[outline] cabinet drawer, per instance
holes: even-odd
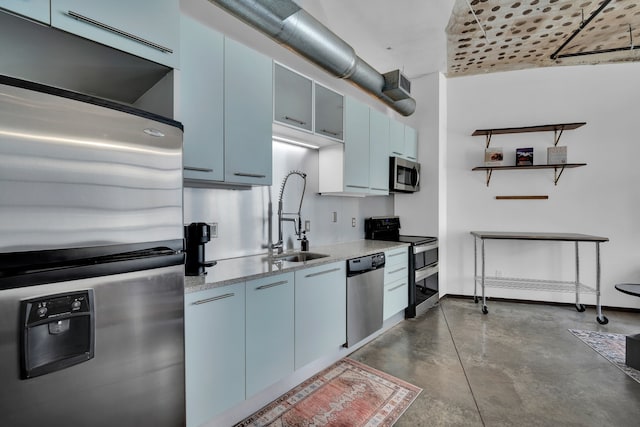
[[[394,282],[384,287],[383,319],[384,321],[407,307],[408,303],[408,281],[405,279]]]
[[[408,266],[408,252],[406,247],[385,251],[385,270],[390,269],[394,269],[394,267],[404,266]]]
[[[392,266],[385,266],[384,277],[384,281],[385,285],[400,280],[407,280],[408,274],[408,265],[405,263],[404,265]]]

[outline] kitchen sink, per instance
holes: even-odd
[[[298,262],[304,262],[316,259],[325,258],[330,256],[326,254],[307,252],[294,252],[292,253],[282,254],[278,255],[274,255],[273,259],[277,261]]]

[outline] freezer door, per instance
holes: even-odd
[[[183,426],[185,422],[184,398],[183,265],[88,279],[4,290],[0,291],[0,401],[0,424],[4,426],[31,427],[36,425],[110,427],[146,426],[165,427]],[[30,378],[21,375],[21,359],[24,354],[21,335],[27,328],[38,324],[37,320],[27,318],[19,311],[24,302],[58,301],[62,295],[82,296],[87,291],[92,295],[93,307],[86,306],[86,312],[93,308],[94,347],[92,356],[81,362]],[[44,328],[57,337],[41,336],[40,343],[49,343],[60,353],[66,344],[62,336],[66,331],[55,326]]]
[[[101,106],[36,91],[0,84],[0,253],[132,243],[182,238],[182,131],[178,127]]]

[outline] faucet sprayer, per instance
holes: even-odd
[[[296,236],[301,240],[301,231],[302,227],[301,214],[301,209],[306,188],[306,173],[296,170],[292,170],[284,178],[280,188],[278,204],[278,242],[272,245],[272,248],[277,248],[280,254],[283,250],[283,226],[282,228],[283,221],[289,221],[294,222],[294,228]],[[303,180],[303,188],[297,213],[287,213],[283,212],[283,196],[287,181],[291,175],[299,175]],[[294,215],[294,218],[284,218],[284,215]],[[297,224],[295,223],[297,218]]]

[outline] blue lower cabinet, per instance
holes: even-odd
[[[294,272],[246,282],[246,394],[248,398],[294,372]]]
[[[245,400],[245,284],[243,283],[192,293],[185,294],[185,362],[187,427],[195,427],[200,425],[226,410]]]

